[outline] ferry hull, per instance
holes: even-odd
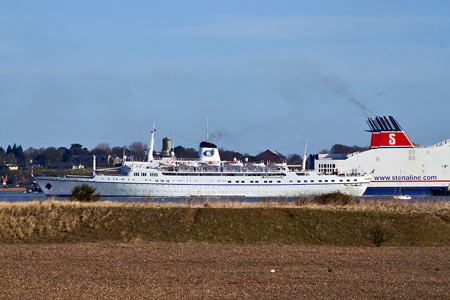
[[[391,186],[377,187],[369,186],[366,191],[364,195],[372,196],[375,195],[403,195],[426,196],[430,196],[434,195],[432,191],[437,191],[448,192],[448,188],[444,186],[422,186],[402,187],[400,191],[399,186]]]
[[[439,190],[446,191],[450,190],[450,139],[431,146],[397,145],[394,143],[388,147],[388,141],[376,148],[373,141],[371,149],[365,151],[352,153],[347,155],[331,154],[319,154],[314,161],[314,169],[318,172],[357,173],[366,173],[372,175],[372,181],[365,194],[370,195],[432,195],[432,190]],[[392,139],[395,134],[401,134],[405,140],[409,140],[403,132],[392,133],[388,132]],[[373,133],[372,140],[377,140],[377,133]],[[383,130],[380,134],[384,134]]]

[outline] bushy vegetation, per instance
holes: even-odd
[[[333,193],[332,193],[320,195],[313,197],[312,202],[317,204],[324,205],[346,205],[359,203],[359,200],[356,199],[351,196],[337,192]]]
[[[373,243],[376,247],[380,247],[383,243],[392,239],[394,235],[394,234],[393,230],[384,224],[380,223],[381,222],[377,222],[371,226],[369,232]]]
[[[86,184],[81,184],[83,185],[78,185],[73,188],[71,199],[74,200],[84,202],[94,202],[99,200],[100,198],[100,194],[95,194],[96,189]]]

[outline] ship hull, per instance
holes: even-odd
[[[263,179],[259,180],[261,183],[250,183],[250,179],[237,178],[233,178],[233,183],[224,182],[216,183],[206,181],[213,181],[213,179],[204,178],[202,182],[174,182],[176,179],[159,179],[164,182],[140,182],[133,178],[122,176],[98,176],[90,178],[68,178],[46,177],[37,177],[36,180],[43,191],[48,196],[70,196],[74,187],[79,185],[86,184],[94,188],[101,196],[108,197],[185,197],[194,196],[265,197],[290,197],[314,195],[337,192],[353,196],[362,196],[369,184],[369,180],[347,183],[337,183],[333,184],[327,183],[290,183],[288,179],[272,180],[274,182],[265,184]],[[172,182],[168,182],[165,180],[171,180]]]
[[[397,186],[393,186],[377,187],[369,186],[364,194],[364,195],[369,196],[380,196],[387,195],[385,196],[394,195],[404,195],[423,196],[438,195],[432,192],[438,190],[446,190],[445,187],[439,186],[424,186],[402,187],[400,191],[398,184]]]

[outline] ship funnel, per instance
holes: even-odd
[[[388,117],[384,116],[382,117],[368,118],[367,122],[370,128],[368,131],[372,133],[371,144],[371,149],[378,148],[413,148],[414,145],[403,130],[397,121],[391,116]]]
[[[208,142],[202,142],[200,143],[199,154],[199,161],[203,162],[207,162],[216,163],[221,161],[218,149],[216,145]]]

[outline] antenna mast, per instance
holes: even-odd
[[[206,116],[206,142],[209,142],[209,133],[208,120],[208,116]]]
[[[96,157],[94,153],[93,158],[93,169],[92,176],[95,177],[96,173]]]
[[[173,126],[172,130],[173,128],[172,137],[172,149],[169,150],[173,151],[175,147],[174,139],[175,133],[175,127],[173,124],[172,128]]]
[[[305,170],[306,170],[306,162],[307,148],[308,140],[308,136],[306,136],[305,146],[303,160],[302,165],[302,169]]]

